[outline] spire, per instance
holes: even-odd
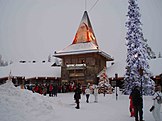
[[[86,10],[84,13],[81,21],[79,27],[75,36],[72,44],[81,43],[89,42],[93,42],[94,44],[98,46],[95,35],[94,34],[90,21],[89,16],[88,18],[88,13]]]

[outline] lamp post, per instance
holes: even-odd
[[[142,94],[143,90],[142,87],[143,89],[142,85],[143,79],[142,81],[143,73],[143,68],[141,66],[138,70],[140,76],[141,82],[141,97],[143,93]],[[138,65],[139,63],[139,57],[142,55],[137,53],[134,55],[137,60],[138,58]]]
[[[117,88],[117,82],[118,74],[116,72],[115,76],[116,86],[116,101],[118,99],[118,95]]]
[[[143,93],[143,90],[142,87],[143,89],[142,84],[143,80],[142,79],[143,73],[143,69],[141,68],[138,70],[141,78],[141,97],[143,95],[142,91]]]

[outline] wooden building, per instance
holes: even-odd
[[[76,83],[80,83],[83,85],[89,83],[93,83],[97,84],[98,82],[97,76],[99,72],[103,70],[106,66],[106,62],[109,61],[113,61],[113,58],[108,54],[99,49],[95,35],[93,31],[87,11],[84,12],[84,13],[78,29],[75,36],[73,41],[72,44],[71,44],[62,50],[60,51],[55,51],[54,56],[62,59],[61,72],[61,78],[62,82],[68,82],[68,83],[72,82]]]

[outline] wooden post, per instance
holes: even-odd
[[[116,101],[118,98],[117,87],[117,83],[118,75],[116,72],[115,76],[116,86]]]

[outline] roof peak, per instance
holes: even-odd
[[[72,44],[81,43],[89,42],[93,42],[94,44],[98,46],[97,41],[95,35],[93,31],[93,29],[91,25],[90,19],[89,18],[87,10],[86,12],[85,10],[82,18],[78,29],[75,36]]]

